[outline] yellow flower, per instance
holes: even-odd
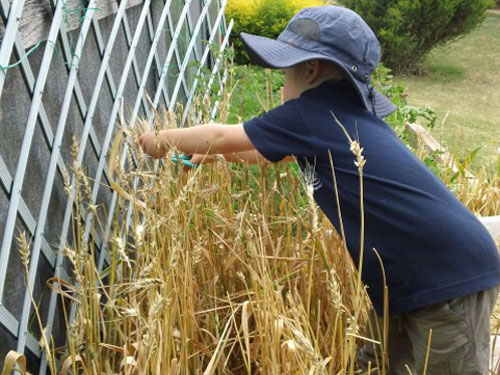
[[[288,0],[288,1],[295,11],[298,11],[303,8],[308,7],[325,5],[327,1],[323,0]]]
[[[226,7],[226,11],[228,15],[232,15],[237,14],[244,17],[250,16],[254,14],[257,8],[258,3],[262,0],[229,0]]]
[[[261,4],[274,1],[275,0],[229,0],[226,9],[227,15],[233,15],[237,14],[241,17],[248,17],[254,15],[258,9]],[[296,12],[303,8],[308,7],[325,5],[327,3],[326,0],[287,0],[286,2],[288,6]]]

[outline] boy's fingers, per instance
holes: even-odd
[[[189,161],[194,164],[201,164],[204,160],[203,161],[203,156],[199,154],[193,154]]]
[[[145,148],[146,136],[147,138],[146,134],[143,134],[139,136],[138,135],[136,143],[142,148],[144,149]]]
[[[139,146],[145,153],[154,158],[158,158],[161,157],[158,148],[155,143],[154,137],[152,136],[150,132],[146,132],[148,133],[144,133],[137,138],[137,143]]]
[[[143,138],[142,134],[140,137],[139,135],[136,139],[136,145],[142,148]]]
[[[195,154],[191,157],[190,162],[193,164],[207,164],[212,163],[215,161],[213,156],[211,156],[203,154]]]

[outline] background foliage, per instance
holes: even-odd
[[[229,0],[226,10],[226,14],[229,19],[233,18],[235,22],[231,39],[236,51],[235,62],[239,64],[245,64],[249,62],[248,57],[244,49],[239,36],[241,32],[256,34],[276,39],[286,26],[292,17],[301,9],[305,7],[316,6],[325,4],[325,0]]]
[[[487,8],[494,3],[490,0],[424,0],[420,1],[406,0],[386,0],[382,1],[362,0],[341,0],[340,3],[354,10],[361,15],[377,35],[382,47],[384,64],[396,71],[417,71],[424,57],[436,46],[457,38],[471,31],[484,20]]]

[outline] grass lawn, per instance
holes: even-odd
[[[434,136],[459,157],[463,157],[479,146],[481,148],[473,163],[474,168],[491,164],[497,160],[500,150],[500,12],[491,12],[480,27],[466,36],[450,44],[436,49],[429,55],[424,67],[425,73],[421,76],[397,76],[408,89],[408,100],[411,105],[432,107],[438,115],[437,125],[433,131]]]

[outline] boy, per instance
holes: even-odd
[[[433,329],[431,349],[427,369],[427,374],[488,374],[489,317],[495,303],[500,282],[500,268],[496,246],[486,229],[408,149],[381,118],[397,109],[389,100],[370,86],[370,75],[380,61],[380,46],[373,32],[357,14],[343,7],[325,6],[302,9],[290,22],[277,40],[246,34],[241,35],[250,59],[260,66],[285,69],[284,104],[261,116],[239,125],[203,125],[191,128],[160,131],[157,140],[155,132],[144,133],[138,140],[145,152],[156,158],[163,157],[171,147],[193,156],[192,163],[207,162],[206,155],[223,154],[227,160],[254,162],[261,160],[276,162],[296,159],[303,171],[314,176],[314,198],[331,222],[339,229],[340,223],[333,184],[330,155],[334,162],[341,211],[347,246],[356,265],[359,261],[360,233],[359,175],[346,135],[336,119],[341,123],[351,138],[359,141],[366,161],[364,168],[364,217],[365,223],[362,277],[378,316],[383,315],[383,285],[381,267],[373,249],[377,250],[383,260],[389,293],[389,374],[408,374],[406,366],[415,374],[422,374],[429,332]],[[359,361],[365,371],[370,361],[375,368],[374,346],[369,344],[360,352]]]

